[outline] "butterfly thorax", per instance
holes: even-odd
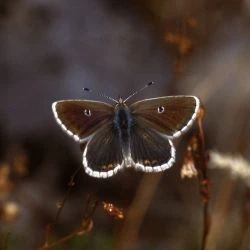
[[[130,166],[130,160],[131,156],[130,149],[130,138],[131,128],[133,123],[133,119],[132,118],[131,113],[127,105],[123,102],[119,102],[115,107],[114,126],[116,129],[118,133],[119,137],[122,147],[123,154],[125,159],[127,159],[126,165]]]

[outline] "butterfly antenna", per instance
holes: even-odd
[[[137,94],[148,87],[154,84],[154,82],[150,82],[145,85],[145,86],[138,90],[133,93],[127,97],[124,101],[125,102],[135,95]]]
[[[97,92],[97,95],[101,97],[103,97],[116,103],[118,103],[118,101],[113,98],[108,96],[103,93]],[[83,91],[90,92],[92,92],[92,90],[88,88],[83,88]]]

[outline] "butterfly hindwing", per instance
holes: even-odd
[[[179,137],[182,133],[186,131],[193,123],[197,115],[199,109],[200,103],[199,99],[194,96],[169,96],[167,97],[163,97],[148,99],[136,102],[130,106],[131,112],[136,121],[141,124],[144,124],[145,127],[153,128],[157,131],[166,135],[171,138]]]
[[[94,101],[82,100],[65,100],[63,101],[53,102],[52,109],[56,120],[66,133],[73,137],[77,141],[83,141],[87,139],[95,132],[105,124],[111,123],[114,115],[114,107],[106,103]]]
[[[135,164],[135,168],[147,172],[159,172],[163,171],[172,166],[175,161],[175,149],[172,143],[168,138],[164,137],[155,131],[142,125],[136,124],[131,130],[131,139],[130,143],[131,151],[131,156]]]
[[[111,124],[106,125],[100,130],[96,132],[86,145],[83,151],[83,164],[85,172],[91,176],[99,178],[105,178],[110,177],[116,174],[119,170],[123,168],[123,158],[121,144],[119,139],[118,130]]]

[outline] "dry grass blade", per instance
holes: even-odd
[[[142,222],[144,218],[149,205],[155,192],[159,182],[162,176],[162,172],[158,174],[152,175],[144,174],[132,203],[127,214],[119,239],[117,243],[117,249],[122,250],[127,250],[134,249],[139,230]]]

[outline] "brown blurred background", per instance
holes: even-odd
[[[83,92],[82,88],[87,87],[114,97],[121,95],[125,97],[148,82],[153,81],[158,84],[141,93],[133,100],[165,95],[190,94],[199,96],[205,108],[204,130],[207,150],[217,152],[210,155],[209,168],[210,189],[209,210],[211,225],[205,249],[250,249],[250,168],[250,0],[213,0],[209,1],[157,0],[136,1],[114,0],[73,0],[69,1],[23,0],[0,0],[0,7],[0,228],[0,250],[36,250],[44,244],[46,225],[54,220],[59,201],[66,195],[69,178],[81,164],[81,153],[77,144],[63,133],[54,120],[51,108],[51,102],[62,99],[101,99]],[[174,167],[162,174],[143,175],[132,170],[124,172],[107,181],[90,178],[81,169],[71,193],[50,235],[50,242],[54,242],[78,228],[89,196],[93,196],[100,201],[111,202],[119,208],[123,208],[125,219],[121,220],[114,219],[99,206],[93,215],[93,227],[88,234],[74,237],[52,249],[99,249],[192,250],[201,249],[203,223],[202,205],[197,178],[181,179],[180,172],[185,150],[192,134],[196,133],[197,125],[177,143],[177,162]],[[128,222],[126,215],[135,211],[134,219]]]

